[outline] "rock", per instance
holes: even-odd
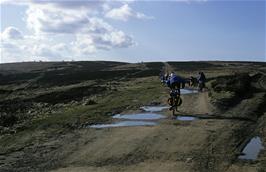
[[[191,163],[192,162],[192,158],[186,158],[186,163]]]
[[[97,103],[93,100],[89,99],[88,99],[87,100],[86,99],[82,105],[93,105]]]

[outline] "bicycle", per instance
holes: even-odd
[[[198,89],[201,93],[205,87],[205,83],[203,81],[199,81],[198,88]]]
[[[180,90],[178,89],[171,89],[170,94],[170,98],[168,98],[168,104],[171,106],[169,110],[172,110],[172,115],[175,116],[176,116],[175,113],[175,111],[178,111],[177,107],[178,109],[178,105],[179,107],[182,103],[182,100],[180,96]]]

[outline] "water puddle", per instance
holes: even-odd
[[[241,155],[238,157],[239,159],[252,160],[256,160],[260,151],[265,148],[263,147],[262,142],[260,138],[260,137],[257,136],[257,137],[252,138],[243,150],[243,152],[242,150],[243,155]]]
[[[101,124],[91,125],[88,127],[93,128],[104,128],[119,127],[135,126],[153,126],[157,124],[158,123],[153,122],[139,121],[119,121],[121,122],[117,122],[112,124]]]
[[[198,120],[199,118],[191,116],[177,116],[176,119],[180,121],[189,121]]]
[[[167,106],[144,106],[139,108],[147,112],[159,112],[165,109],[166,109],[170,108]]]
[[[154,113],[138,113],[136,114],[127,114],[123,115],[119,114],[113,116],[113,118],[118,119],[123,119],[138,120],[155,120],[165,118],[165,116],[163,115],[158,114]]]
[[[187,94],[198,93],[198,90],[192,89],[180,89],[181,94]]]

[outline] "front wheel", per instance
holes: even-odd
[[[182,101],[181,97],[176,97],[175,100],[175,105],[177,106],[181,106],[182,102]]]
[[[179,96],[175,98],[170,97],[172,98],[168,98],[167,103],[171,106],[181,106],[182,102],[181,96],[180,98]]]

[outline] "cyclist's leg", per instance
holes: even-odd
[[[181,83],[176,83],[176,89],[178,93],[178,96],[180,96],[180,93]]]
[[[172,108],[172,116],[175,117],[175,108]]]
[[[170,96],[169,100],[168,98],[168,103],[171,107],[170,106],[169,110],[172,110],[174,106],[174,91],[171,87]]]

